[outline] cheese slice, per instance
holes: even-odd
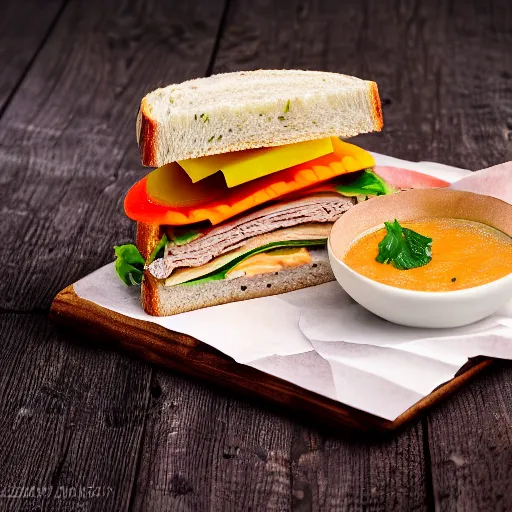
[[[251,256],[234,267],[231,271],[227,272],[227,279],[233,279],[244,276],[251,277],[258,275],[277,272],[285,268],[289,268],[301,266],[311,262],[312,258],[308,250],[304,247],[298,248],[288,248],[278,249],[268,252],[259,253]]]
[[[258,206],[292,193],[308,193],[304,189],[310,188],[347,173],[374,167],[375,163],[373,156],[362,148],[342,141],[337,138],[332,138],[333,152],[323,156],[243,184],[227,190],[222,173],[218,173],[194,185],[184,170],[176,163],[158,168],[133,186],[129,191],[125,199],[124,205],[127,216],[136,221],[154,224],[180,226],[206,221],[216,225],[228,219]],[[184,183],[182,179],[175,181],[177,172],[190,183]],[[212,199],[198,204],[193,204],[204,200],[204,193]],[[197,186],[202,190],[196,191],[190,189]]]
[[[194,183],[204,179],[220,171],[224,174],[226,184],[230,188],[308,161],[334,152],[332,138],[325,138],[316,140],[302,142],[275,147],[254,149],[178,161],[179,165],[183,168]]]

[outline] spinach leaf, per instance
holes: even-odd
[[[433,240],[407,228],[403,228],[395,218],[394,223],[384,222],[387,232],[383,240],[378,245],[379,252],[376,259],[380,263],[392,263],[398,270],[405,270],[423,266],[429,263],[432,259],[431,245]]]
[[[369,169],[367,169],[361,172],[344,175],[341,183],[335,186],[336,191],[342,195],[350,197],[362,195],[369,196],[387,195],[395,192],[395,190]]]

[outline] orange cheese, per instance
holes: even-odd
[[[289,268],[296,267],[311,263],[312,259],[310,254],[306,248],[285,248],[276,250],[266,253],[260,253],[250,257],[240,263],[226,274],[228,279],[245,276],[250,277],[261,274],[277,272],[285,268]]]

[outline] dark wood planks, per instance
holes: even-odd
[[[293,426],[291,421],[276,414],[175,376],[166,371],[157,371],[153,380],[153,399],[142,450],[141,469],[134,509],[144,511],[192,510],[227,511],[254,510],[283,511],[291,508],[291,491],[290,450]]]
[[[2,261],[7,262],[0,287],[0,307],[10,310],[25,310],[35,307],[47,307],[58,290],[113,258],[113,245],[133,239],[135,226],[124,214],[122,205],[125,191],[147,172],[141,165],[135,137],[135,117],[143,94],[157,86],[203,75],[208,65],[223,7],[222,0],[197,2],[128,1],[114,2],[75,0],[68,6],[0,122],[0,161],[2,169],[0,228]]]
[[[510,486],[512,479],[512,364],[508,361],[469,385],[464,391],[458,394],[448,403],[444,404],[429,415],[428,434],[432,465],[433,487],[436,510],[444,511],[461,510],[496,511],[507,511],[512,509],[512,493]]]
[[[424,466],[421,423],[385,442],[348,441],[339,436],[324,433],[282,416],[272,410],[260,408],[233,398],[226,398],[202,387],[191,398],[190,385],[166,372],[156,372],[153,383],[155,397],[147,424],[135,510],[161,511],[174,510],[209,510],[213,511],[352,510],[425,510],[425,483],[420,469]]]
[[[420,423],[386,441],[375,443],[344,439],[344,435],[323,432],[266,409],[198,387],[198,392],[191,396],[191,385],[167,372],[156,372],[153,384],[156,396],[144,438],[141,468],[134,510],[162,511],[183,510],[237,511],[241,510],[268,511],[296,510],[300,511],[347,510],[426,510],[422,429]]]
[[[90,344],[93,340],[80,344],[69,335],[63,336],[44,314],[1,314],[0,375],[0,511],[55,510],[127,510],[137,469],[137,455],[146,417],[151,377],[151,370],[148,366]],[[90,486],[100,497],[88,497]]]
[[[64,0],[50,0],[43,2],[35,0],[2,0],[0,6],[0,114],[4,109],[7,102],[16,89],[44,41],[59,13],[61,8],[64,4]],[[33,15],[37,11],[37,16]]]
[[[512,16],[510,3],[505,0],[478,2],[453,1],[415,2],[347,1],[342,3],[309,1],[259,2],[257,8],[242,0],[232,4],[214,72],[263,67],[323,69],[361,76],[378,82],[384,107],[385,128],[383,133],[358,137],[358,143],[370,149],[395,156],[414,160],[427,159],[475,169],[512,159],[512,79],[509,50],[512,45]],[[464,427],[483,421],[481,411],[471,398],[478,392],[480,405],[488,394],[507,395],[511,375],[504,369],[495,380],[483,379],[460,393],[457,400],[442,407],[451,413],[445,421],[428,421],[432,468],[426,467],[420,447],[421,462],[408,471],[405,464],[398,476],[406,472],[411,480],[390,485],[384,495],[396,499],[414,495],[411,502],[379,502],[379,507],[401,510],[427,506],[425,487],[432,477],[437,501],[443,509],[452,510],[459,506],[470,510],[475,502],[485,509],[503,508],[506,476],[509,478],[510,438],[499,434],[499,444],[492,433],[477,455],[471,457],[461,482],[443,450],[436,450],[433,445],[448,443],[463,452],[467,444],[478,444],[482,431]],[[318,456],[323,461],[323,468],[336,468],[345,474],[348,459],[340,461],[320,449]],[[316,475],[313,465],[305,465],[304,489],[315,489]],[[313,509],[327,507],[326,492],[313,495]],[[484,462],[493,452],[494,445],[498,460],[491,467],[491,475],[484,477],[489,465]],[[325,488],[335,495],[343,493],[341,483],[335,481]],[[400,453],[410,438],[406,434],[397,443],[395,453]],[[378,454],[367,466],[362,462],[360,467],[376,467],[381,459]],[[364,499],[352,503],[374,503],[366,492]],[[508,413],[501,406],[496,413],[500,418]],[[482,481],[488,484],[480,490]]]
[[[0,284],[0,308],[10,311],[47,309],[57,289],[112,259],[112,245],[132,239],[134,227],[121,210],[124,192],[146,171],[140,166],[134,127],[136,110],[144,93],[162,84],[202,75],[207,68],[224,3],[206,1],[192,5],[181,2],[139,1],[110,2],[73,0],[66,8],[0,121],[1,211],[0,215],[1,257],[8,266]],[[129,510],[138,469],[138,457],[150,394],[151,368],[114,352],[95,351],[90,339],[86,346],[74,346],[74,335],[56,335],[45,315],[3,314],[1,318],[0,371],[0,462],[2,491],[12,486],[54,487],[50,499],[0,499],[0,510],[80,510]],[[59,500],[59,493],[79,493],[82,486],[100,487],[101,498]]]
[[[222,6],[195,6],[143,7],[141,3],[125,3],[115,6],[73,1],[31,70],[0,125],[0,158],[2,174],[0,232],[3,238],[2,261],[8,262],[0,290],[0,307],[15,309],[47,306],[56,290],[110,259],[112,244],[130,239],[133,231],[121,208],[123,193],[144,171],[139,165],[133,134],[135,110],[143,92],[161,82],[203,74],[198,63],[205,64]],[[102,363],[113,354],[91,359],[89,348],[76,357],[66,346],[41,359],[26,348],[46,347],[44,330],[35,318],[21,316],[10,337],[24,340],[25,361],[9,341],[1,366],[2,408],[16,403],[17,383],[35,391],[45,380],[40,360],[67,365],[60,390],[71,388],[84,375],[86,391],[98,379],[96,395],[109,398],[129,380],[130,398],[113,400],[115,405],[132,404],[139,413],[150,395],[151,400],[136,491],[131,504],[133,510],[193,510],[202,506],[216,510],[263,509],[328,510],[332,509],[425,510],[428,480],[421,438],[428,433],[418,424],[385,443],[363,443],[315,430],[162,371],[154,374],[150,394],[135,387],[148,384],[149,373],[115,373],[118,366],[139,365],[122,357]],[[500,1],[467,4],[462,2],[343,2],[260,2],[233,2],[215,71],[256,67],[326,68],[377,79],[385,102],[386,134],[361,138],[365,147],[408,158],[429,158],[474,168],[510,158],[510,68],[505,50],[510,44],[509,13]],[[510,440],[503,422],[495,429],[485,416],[486,404],[499,405],[497,414],[511,414],[500,402],[508,399],[509,369],[490,380],[481,380],[444,407],[428,424],[434,488],[440,509],[504,509],[509,495],[505,486]],[[99,471],[107,483],[120,482],[121,496],[95,503],[99,510],[123,509],[127,495],[125,482],[133,475],[133,445],[127,434],[108,433],[93,416],[77,426],[76,417],[58,419],[57,435],[44,431],[52,424],[42,420],[23,430],[24,436],[11,432],[15,409],[0,414],[0,431],[6,442],[0,449],[0,467],[16,483],[32,472],[34,485],[47,482],[46,476],[61,468],[57,481],[72,485],[78,477],[92,475],[101,450],[127,449],[127,459],[105,460]],[[477,446],[480,450],[454,470],[447,447],[464,455]],[[42,457],[62,443],[64,427],[71,442],[61,459]],[[24,261],[25,247],[36,239],[41,253]],[[17,510],[22,502],[0,502],[0,509]],[[79,412],[85,399],[72,398],[73,409]],[[266,452],[273,454],[268,465],[258,457]],[[130,435],[139,436],[139,426],[135,420]],[[43,454],[29,448],[44,445]],[[82,430],[91,430],[86,442]]]
[[[382,441],[344,440],[341,436],[332,434],[326,435],[305,427],[296,427],[292,451],[293,485],[293,510],[300,511],[361,510],[419,511],[427,510],[425,481],[422,469],[425,465],[422,441],[422,427],[420,423],[391,439]]]

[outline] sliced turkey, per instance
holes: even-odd
[[[335,221],[346,211],[355,204],[353,199],[335,194],[318,194],[318,195],[282,202],[253,212],[212,228],[198,238],[184,245],[177,245],[171,242],[166,245],[164,258],[156,260],[149,266],[150,274],[159,279],[164,279],[170,276],[173,270],[182,267],[197,267],[205,264],[223,254],[243,246],[251,238],[281,229],[303,224],[316,223],[331,223]]]

